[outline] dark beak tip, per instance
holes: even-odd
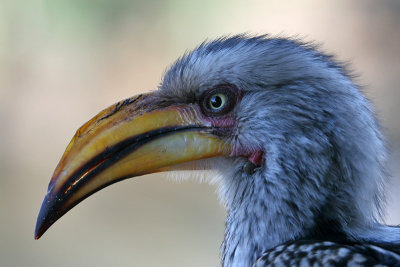
[[[34,239],[37,240],[42,236],[37,232],[35,231]]]
[[[52,224],[50,224],[44,219],[41,220],[40,216],[37,221],[34,235],[34,239],[37,240],[45,233],[50,226]]]
[[[51,195],[47,194],[44,199],[40,209],[36,224],[34,236],[34,237],[37,241],[57,219],[57,213],[54,213],[54,211],[53,207],[54,203],[50,200],[52,199]]]
[[[41,208],[38,216],[36,225],[35,230],[34,237],[37,241],[49,227],[46,218],[46,216],[43,216],[43,215],[48,212],[44,212],[44,210],[48,210],[44,207],[44,203]]]

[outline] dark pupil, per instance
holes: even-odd
[[[216,95],[215,95],[211,97],[210,102],[213,108],[217,108],[221,107],[222,103],[222,100],[220,96]]]

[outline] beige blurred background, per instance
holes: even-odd
[[[400,224],[400,12],[400,0],[318,1],[180,1],[76,0],[22,1],[2,0],[0,4],[0,258],[0,266],[219,266],[219,248],[223,238],[225,213],[215,194],[215,186],[191,181],[173,183],[161,175],[153,175],[124,181],[99,192],[72,210],[55,224],[38,242],[32,238],[37,215],[51,175],[67,144],[77,128],[103,108],[119,100],[156,87],[164,71],[176,58],[206,39],[211,39],[222,35],[248,32],[256,34],[267,33],[299,36],[322,44],[323,50],[337,54],[339,59],[349,61],[358,75],[357,81],[365,87],[365,92],[376,106],[388,139],[388,146],[391,152],[388,162],[392,177],[388,192],[387,223]]]

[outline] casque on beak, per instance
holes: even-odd
[[[184,162],[231,154],[231,148],[224,138],[216,134],[211,124],[202,118],[201,112],[196,104],[165,105],[158,101],[155,93],[149,93],[126,99],[102,111],[80,128],[72,139],[55,170],[39,213],[35,231],[35,239],[39,238],[52,224],[77,204],[95,192],[109,185],[127,178],[166,170],[171,166]]]

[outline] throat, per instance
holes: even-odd
[[[225,193],[231,192],[230,195],[225,195],[228,214],[226,221],[225,239],[222,245],[223,266],[251,266],[260,255],[265,251],[285,242],[305,237],[304,235],[311,226],[306,223],[306,216],[310,215],[300,209],[297,203],[293,202],[287,192],[282,191],[278,183],[264,179],[263,167],[256,168],[256,173],[249,175],[243,171],[238,171],[236,177],[230,180],[225,180],[223,186],[226,190]]]

